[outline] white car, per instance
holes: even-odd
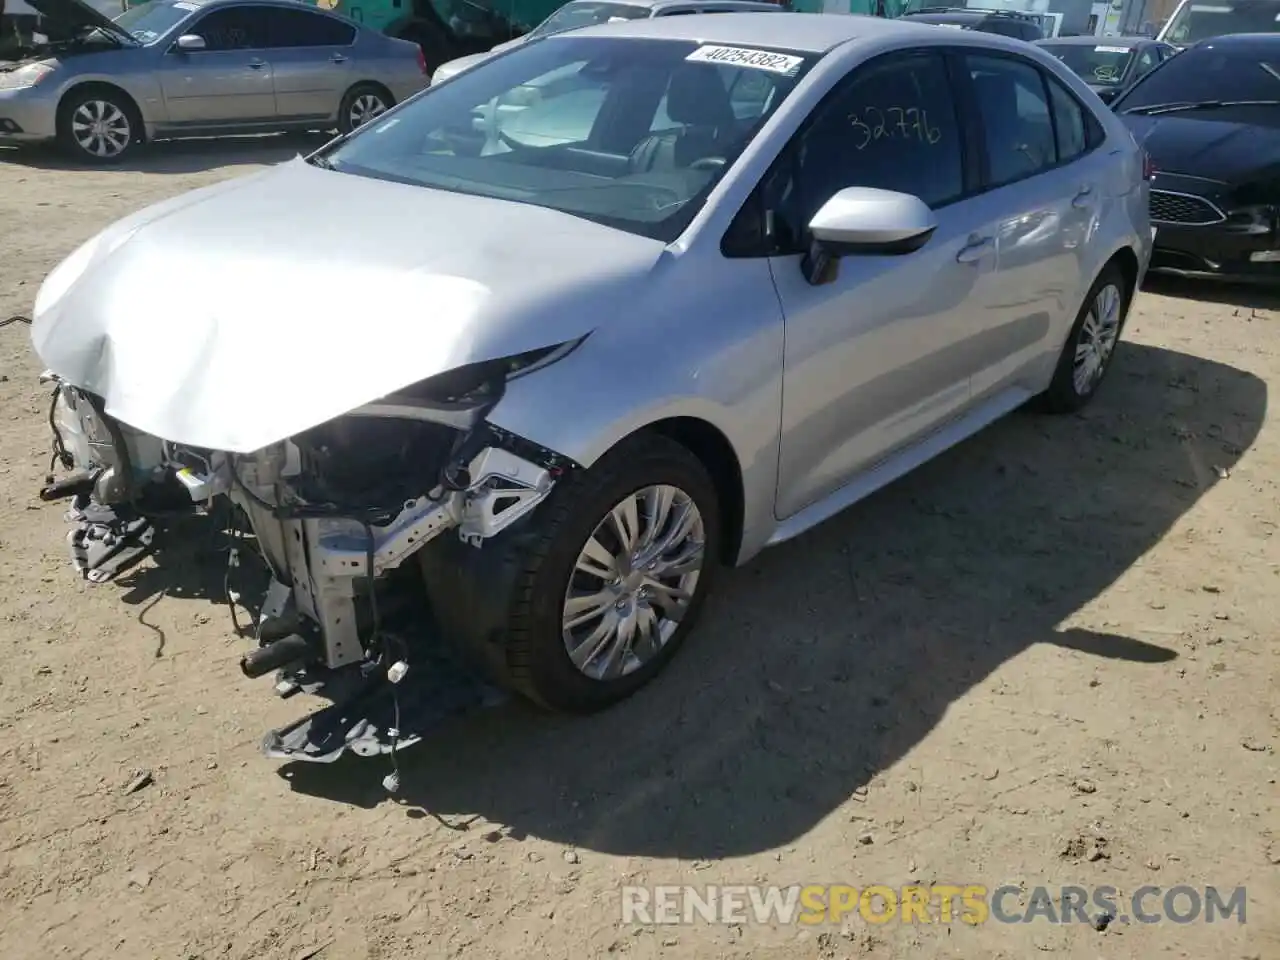
[[[749,12],[784,12],[783,6],[763,0],[573,0],[558,9],[528,34],[497,45],[488,52],[473,54],[451,60],[438,67],[431,76],[431,84],[438,84],[498,53],[530,41],[573,29],[596,24],[646,18],[704,13]]]

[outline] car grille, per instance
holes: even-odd
[[[1208,200],[1192,195],[1162,190],[1151,190],[1149,205],[1151,221],[1155,223],[1193,225],[1207,225],[1221,222],[1227,219],[1221,210]]]

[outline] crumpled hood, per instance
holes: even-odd
[[[60,377],[103,398],[108,413],[137,429],[175,442],[235,452],[252,452],[451,368],[579,339],[641,294],[646,277],[665,247],[660,243],[544,208],[374,180],[315,168],[299,159],[271,170],[178,197],[125,219],[82,246],[49,275],[37,298],[31,340],[43,363]]]
[[[95,27],[131,44],[136,44],[136,40],[129,33],[118,26],[107,16],[80,0],[24,0],[28,5],[42,15],[70,27]]]

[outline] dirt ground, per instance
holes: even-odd
[[[513,702],[461,721],[402,755],[404,786],[395,800],[382,791],[383,760],[281,767],[258,755],[261,734],[302,714],[305,698],[281,701],[235,668],[241,650],[214,585],[150,563],[103,587],[78,581],[66,558],[62,509],[35,496],[49,461],[46,402],[25,325],[0,330],[0,956],[366,960],[414,957],[1011,958],[1280,958],[1280,819],[1276,815],[1280,690],[1280,419],[1270,413],[1269,387],[1280,384],[1280,300],[1249,289],[1161,281],[1140,295],[1110,381],[1085,415],[1052,420],[1020,412],[881,494],[724,579],[697,635],[660,681],[625,705],[591,719],[552,718]],[[1248,888],[1247,922],[1126,924],[870,924],[858,918],[833,927],[622,924],[621,885],[759,883],[885,884],[1114,885],[1125,896],[1143,885]],[[0,317],[29,312],[40,280],[58,260],[107,223],[152,201],[290,157],[308,143],[290,139],[158,145],[131,170],[67,170],[45,153],[0,151]]]

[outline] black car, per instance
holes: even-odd
[[[1013,11],[977,9],[973,8],[927,7],[904,15],[898,19],[998,34],[1027,41],[1036,41],[1043,37],[1039,19],[1032,15]]]
[[[1152,268],[1218,276],[1259,277],[1280,280],[1280,34],[1249,34],[1220,37],[1194,45],[1147,74],[1112,104],[1147,153],[1155,170],[1150,196],[1151,222],[1156,229]]]
[[[1178,53],[1172,45],[1141,37],[1112,37],[1076,36],[1044,39],[1036,42],[1075,72],[1106,102],[1111,102],[1121,93],[1156,66]]]
[[[1183,0],[1160,32],[1158,39],[1180,48],[1184,48],[1201,41],[1227,35],[1247,33],[1272,33],[1280,29],[1280,2],[1276,0],[1214,0],[1210,2],[1198,2],[1194,0]]]

